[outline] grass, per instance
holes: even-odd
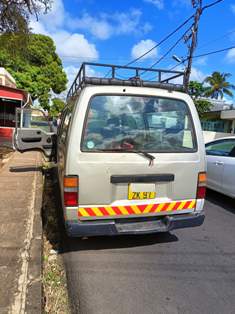
[[[44,304],[43,313],[64,314],[70,313],[66,277],[62,259],[60,255],[61,239],[61,229],[59,219],[58,209],[56,205],[57,203],[55,194],[56,184],[53,178],[52,172],[47,165],[44,169],[45,173],[44,194],[42,213],[43,221],[43,228],[44,232],[43,239],[43,278],[42,280],[43,284]]]

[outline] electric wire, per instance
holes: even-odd
[[[235,30],[231,30],[233,31],[230,31],[219,37],[217,37],[210,41],[198,46],[198,50],[199,48],[200,50],[205,47],[206,47],[211,44],[218,41],[219,40],[225,38],[230,35],[234,33],[235,33]]]
[[[138,57],[133,60],[132,60],[123,66],[129,66],[134,63],[138,61],[155,49],[160,46],[160,45],[166,41],[172,36],[179,30],[189,22],[194,16],[194,14],[193,14],[182,23],[179,26],[166,36],[158,43],[150,49]],[[109,70],[105,75],[106,78],[111,72]]]
[[[184,38],[190,29],[191,29],[192,25],[180,36],[180,37],[164,54],[155,62],[149,67],[150,69],[157,65],[159,63],[164,59],[165,59],[165,58]],[[147,72],[146,70],[140,73],[142,75],[146,72]]]
[[[215,54],[227,51],[234,49],[235,49],[235,46],[230,46],[232,47],[229,47],[213,51],[202,54],[197,55],[193,56],[193,59],[202,57],[207,56],[214,54]],[[189,59],[187,58],[189,57],[185,58],[180,62],[170,69],[171,70],[175,69],[177,67],[182,64]]]
[[[193,59],[202,57],[214,54],[220,53],[234,49],[235,49],[235,46],[230,46],[232,47],[229,47],[213,51],[212,51],[205,53],[193,56]],[[185,58],[180,62],[174,66],[169,69],[171,71],[178,67],[182,64],[187,61],[189,57]],[[155,76],[147,80],[151,81],[156,78],[155,77]]]
[[[193,14],[188,18],[174,30],[169,34],[165,37],[158,43],[150,49],[138,57],[126,64],[125,66],[128,66],[134,63],[142,58],[146,55],[150,53],[153,50],[159,46],[173,35],[180,29],[190,21],[195,15]],[[204,6],[201,10],[201,13],[205,10],[225,0],[216,0],[218,1],[214,1],[214,2]]]
[[[179,30],[184,26],[192,19],[195,17],[195,14],[193,14],[189,17],[175,29],[161,40],[160,42],[155,45],[150,49],[138,57],[132,60],[123,66],[129,66],[134,63],[138,61],[155,49],[160,46],[160,45],[166,41],[172,36]],[[201,13],[202,15],[203,11],[223,1],[224,0],[217,0],[205,6],[201,9]],[[105,74],[105,78],[106,77],[109,75],[110,71],[109,71]],[[162,61],[165,57],[160,60]],[[170,51],[173,50],[172,48]],[[166,56],[168,54],[167,52]]]
[[[202,11],[203,11],[221,2],[225,0],[218,0],[216,1],[215,1],[209,4],[204,6],[202,9]]]
[[[190,17],[186,19],[186,20],[170,33],[166,36],[158,43],[150,49],[138,57],[126,64],[125,66],[128,66],[138,61],[145,56],[155,49],[167,40],[179,30],[191,20],[194,16],[195,15],[191,15]]]

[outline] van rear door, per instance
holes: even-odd
[[[186,102],[179,99],[152,96],[110,95],[96,95],[91,99],[87,113],[81,141],[81,150],[77,158],[77,168],[75,173],[79,173],[79,219],[94,219],[162,215],[195,211],[198,174],[203,168],[204,164],[199,153],[196,134],[190,110]]]

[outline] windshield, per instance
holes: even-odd
[[[92,98],[90,102],[82,140],[82,151],[90,152],[95,151],[109,151],[113,149],[118,150],[137,150],[153,152],[186,152],[195,151],[195,136],[189,111],[187,104],[180,100],[155,97],[139,96],[99,95]]]

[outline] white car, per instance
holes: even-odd
[[[230,136],[232,137],[221,138],[213,141],[206,144],[207,174],[208,172],[207,181],[207,186],[211,189],[217,191],[233,198],[235,198],[235,136]]]

